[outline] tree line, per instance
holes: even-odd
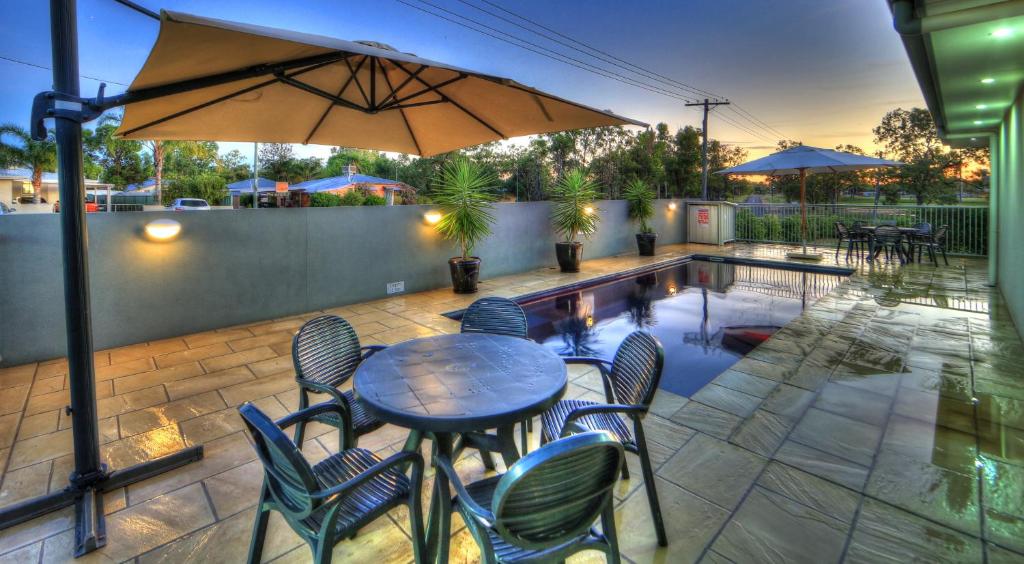
[[[470,159],[496,178],[498,195],[509,201],[541,201],[569,170],[582,169],[596,182],[603,198],[618,199],[629,182],[639,180],[653,188],[660,197],[698,198],[701,193],[701,129],[686,125],[673,132],[665,122],[644,130],[604,127],[540,135],[518,143],[493,142],[432,157],[390,156],[382,152],[335,147],[326,160],[315,157],[298,158],[289,144],[259,144],[259,176],[291,183],[342,175],[346,166],[354,163],[360,173],[401,181],[415,189],[415,193],[404,197],[405,203],[429,202],[443,164],[456,157]],[[873,156],[898,159],[906,165],[897,169],[809,176],[807,198],[810,203],[838,202],[841,195],[873,190],[884,203],[898,203],[900,193],[911,193],[919,203],[955,203],[957,186],[970,163],[987,167],[987,150],[949,149],[940,142],[930,114],[922,108],[890,110],[873,130],[876,144],[883,148]],[[85,175],[114,185],[117,190],[154,178],[154,189],[165,203],[174,197],[226,197],[226,184],[251,177],[253,169],[237,149],[221,155],[213,141],[143,141],[122,139],[114,135],[121,118],[110,113],[84,132]],[[56,168],[54,140],[32,141],[24,129],[10,124],[0,127],[0,167],[23,166],[33,170],[33,184],[41,173]],[[709,175],[709,194],[712,199],[740,199],[750,194],[778,193],[790,202],[799,199],[797,178],[755,179]],[[710,172],[740,164],[748,158],[745,149],[710,138],[707,146]],[[835,149],[864,154],[862,148],[842,144]],[[794,140],[779,141],[779,151],[802,143]],[[979,184],[986,172],[982,169],[968,180]]]

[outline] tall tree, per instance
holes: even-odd
[[[897,172],[903,187],[915,195],[918,206],[930,201],[937,201],[943,192],[948,192],[949,185],[944,172],[951,162],[943,147],[931,115],[926,109],[916,108],[909,110],[898,108],[887,113],[873,130],[876,143],[884,146],[886,150],[905,164]]]
[[[259,153],[260,175],[265,176],[276,181],[287,181],[289,169],[293,158],[293,150],[291,144],[269,143],[259,145]]]
[[[39,203],[43,172],[56,170],[56,143],[51,132],[45,140],[39,141],[33,139],[27,130],[16,125],[8,123],[0,126],[0,165],[5,167],[14,166],[26,167],[31,170],[31,180],[33,188],[33,203]],[[5,142],[4,137],[13,138],[13,143]]]
[[[84,131],[83,148],[88,158],[101,168],[100,180],[112,184],[119,189],[123,189],[126,185],[142,182],[152,174],[152,160],[150,155],[142,153],[143,144],[139,141],[122,139],[114,135],[120,123],[120,116],[112,114],[102,116],[94,129]]]

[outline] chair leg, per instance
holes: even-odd
[[[621,560],[617,532],[614,517],[614,499],[610,499],[601,516],[602,531],[608,542],[609,548],[606,561],[611,564],[620,564]]]
[[[479,451],[481,458],[486,470],[493,471],[496,469],[494,459],[490,451],[484,449],[480,449]]]
[[[842,243],[842,238],[840,238],[837,243],[837,245],[835,253],[835,259],[838,260],[839,253]]]
[[[636,418],[634,426],[636,434],[636,441],[647,494],[659,546],[667,546],[668,543],[660,508],[660,503],[657,494],[653,469],[650,460],[645,437],[641,421]]]
[[[269,510],[264,508],[264,504],[267,494],[267,488],[266,483],[264,483],[257,507],[257,512],[250,543],[248,559],[248,564],[259,564],[261,560],[263,547],[269,519]]]
[[[305,421],[299,421],[296,425],[294,441],[298,448],[301,450],[304,441]],[[299,389],[299,395],[298,408],[300,411],[309,407],[308,391],[300,386]]]
[[[527,454],[529,451],[529,441],[528,430],[532,425],[529,419],[520,423],[521,447],[521,451],[523,455]]]
[[[946,266],[950,265],[949,264],[944,245],[943,244],[940,248]]]
[[[415,487],[414,491],[410,493],[410,499],[408,504],[408,508],[410,521],[410,528],[414,552],[414,560],[415,564],[425,564],[428,559],[422,511],[421,491],[422,487]],[[420,482],[416,486],[422,486],[422,478],[413,482]]]

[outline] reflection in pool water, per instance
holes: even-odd
[[[529,321],[530,337],[564,355],[612,358],[619,344],[630,333],[639,329],[651,332],[663,343],[666,355],[661,387],[681,395],[690,396],[843,280],[844,276],[705,261],[693,261],[653,272],[541,299],[524,305]]]

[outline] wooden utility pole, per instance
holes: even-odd
[[[690,103],[684,104],[687,106],[703,106],[703,116],[702,135],[703,139],[702,148],[702,200],[708,200],[708,159],[707,155],[708,139],[708,115],[711,108],[717,106],[731,104],[727,101],[712,101],[706,98],[702,102]]]

